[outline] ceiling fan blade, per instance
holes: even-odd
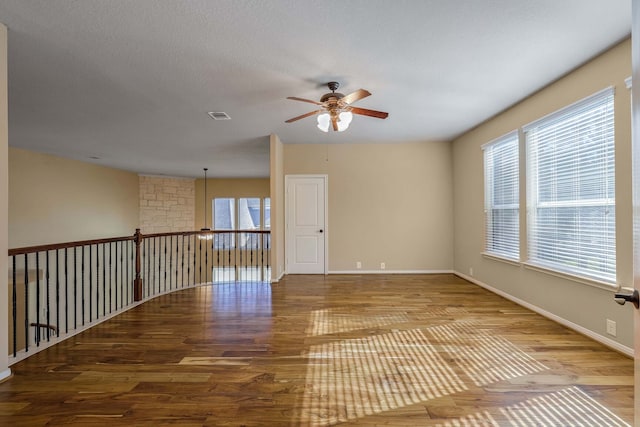
[[[338,116],[336,116],[334,115],[331,119],[332,123],[332,127],[334,131],[338,131]]]
[[[363,89],[360,89],[347,95],[342,98],[341,99],[342,102],[346,104],[350,104],[371,95],[371,93]]]
[[[350,111],[354,114],[356,114],[368,116],[377,118],[384,119],[388,117],[388,113],[384,112],[367,109],[355,107],[351,107]]]
[[[308,117],[319,113],[323,111],[324,110],[316,110],[290,119],[285,121],[285,123],[289,123]]]
[[[313,104],[320,105],[325,105],[317,101],[307,99],[296,97],[287,97],[287,99],[294,100],[311,103]]]

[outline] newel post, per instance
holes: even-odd
[[[133,285],[134,289],[134,301],[142,301],[142,291],[141,266],[141,255],[140,248],[142,241],[142,235],[138,227],[134,235],[135,249],[135,277]]]

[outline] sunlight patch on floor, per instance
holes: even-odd
[[[533,398],[501,410],[513,426],[619,426],[632,427],[585,393],[577,387],[570,387],[565,389]]]
[[[346,340],[312,346],[308,355],[309,361],[306,380],[307,388],[304,395],[301,413],[302,425],[324,426],[355,419],[467,390],[465,385],[437,352],[422,331],[415,329],[356,339]]]
[[[429,328],[428,332],[440,342],[444,350],[454,357],[456,362],[465,373],[478,386],[488,385],[499,381],[511,379],[538,372],[548,369],[545,365],[537,361],[505,338],[491,333],[474,322],[456,322]]]
[[[455,420],[451,420],[437,425],[434,427],[500,427],[500,424],[486,411],[478,412],[478,413],[465,416]]]
[[[383,327],[391,324],[408,322],[408,318],[407,313],[403,311],[382,313],[375,313],[360,315],[344,313],[340,313],[333,309],[313,310],[310,314],[309,328],[306,333],[310,336],[317,336],[329,334],[342,333],[356,330]]]

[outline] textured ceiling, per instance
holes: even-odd
[[[631,0],[269,0],[0,0],[0,19],[9,29],[9,145],[144,173],[177,176],[200,176],[203,167],[208,167],[210,176],[244,177],[269,176],[269,134],[276,133],[284,143],[345,143],[449,140],[527,96],[629,35],[631,23]],[[391,113],[386,121],[357,115],[346,132],[320,133],[312,117],[287,125],[284,120],[314,110],[313,105],[284,99],[289,96],[319,99],[330,80],[340,81],[343,94],[363,87],[373,94],[355,105]],[[207,116],[207,111],[225,111],[233,118],[229,121],[214,121]]]

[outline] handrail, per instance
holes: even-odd
[[[272,232],[269,230],[261,230],[239,229],[231,229],[229,230],[210,230],[190,231],[172,232],[156,233],[146,234],[142,234],[143,238],[149,238],[170,236],[174,236],[178,235],[183,236],[210,234],[246,233],[263,234],[269,234]]]
[[[51,244],[40,245],[9,249],[8,252],[8,256],[22,255],[24,254],[69,248],[81,246],[87,246],[92,245],[134,240],[136,235],[108,238],[97,239]]]
[[[8,250],[8,256],[21,255],[30,253],[69,248],[80,246],[84,246],[125,241],[135,240],[135,234],[130,236],[115,237],[67,242],[14,248]],[[145,234],[141,233],[142,238],[149,238],[171,236],[185,236],[205,234],[247,233],[264,234],[270,234],[271,230],[232,229],[234,230],[211,230],[189,231],[154,233]]]

